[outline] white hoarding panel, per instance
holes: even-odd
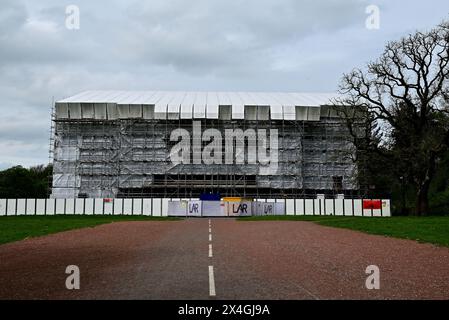
[[[337,216],[344,216],[344,199],[335,199],[335,213],[333,213]]]
[[[366,217],[372,217],[373,215],[373,210],[371,209],[365,209],[364,202],[366,201],[370,202],[373,200],[368,199],[364,199],[362,203],[363,209],[363,216]]]
[[[324,213],[324,199],[314,199],[314,214],[317,215],[323,215]]]
[[[10,216],[15,215],[16,215],[17,200],[15,199],[8,199],[7,202],[7,211],[6,215]]]
[[[372,212],[372,216],[377,217],[382,217],[383,215],[382,208],[382,204],[383,206],[382,200],[378,199],[374,199],[373,201],[379,203],[379,207],[381,208],[377,209],[373,209]]]
[[[154,198],[153,200],[152,198],[152,215],[155,216],[161,216],[162,214],[162,199],[158,198]]]
[[[142,208],[143,215],[147,216],[151,216],[152,214],[152,199],[143,199],[143,210]]]
[[[97,215],[102,215],[104,213],[103,210],[103,201],[105,200],[101,199],[97,198],[98,199],[94,199],[94,214]]]
[[[363,214],[362,203],[362,199],[354,199],[354,216],[362,216]]]
[[[27,199],[26,202],[26,215],[35,215],[36,213],[36,199]]]
[[[56,199],[56,203],[55,214],[59,215],[60,214],[65,214],[65,209],[66,199]]]
[[[202,215],[206,217],[222,217],[227,216],[227,212],[225,211],[224,202],[223,203],[219,201],[202,201]]]
[[[390,200],[382,200],[382,216],[385,217],[391,217]]]
[[[56,213],[56,199],[46,199],[46,215],[55,215]]]
[[[162,199],[162,210],[161,215],[165,217],[169,216],[168,215],[168,205],[169,199]]]
[[[240,202],[228,202],[227,213],[228,216],[251,216],[251,202],[247,201],[242,201]]]
[[[68,215],[73,215],[75,212],[75,199],[71,198],[73,199],[65,199],[66,203],[66,212],[64,212]]]
[[[114,199],[110,198],[105,198],[107,199],[102,199],[102,201],[104,204],[104,208],[103,208],[105,216],[106,215],[113,215],[114,213]]]
[[[314,215],[314,199],[305,199],[305,215]]]
[[[169,201],[168,204],[168,216],[172,216],[177,217],[186,216],[187,214],[188,201]]]
[[[75,214],[80,215],[84,214],[84,209],[85,211],[84,204],[85,199],[75,199]]]
[[[260,202],[254,202],[250,205],[252,206],[251,212],[252,210],[252,215],[255,216],[261,215],[260,214],[260,213],[262,209],[258,209],[262,206],[262,203]],[[226,214],[227,216],[227,212],[226,210]]]
[[[272,202],[267,202],[265,203],[257,203],[261,205],[257,207],[261,211],[257,212],[258,215],[267,216],[272,216],[276,215],[276,203]]]
[[[275,205],[275,214],[278,215],[285,215],[286,213],[285,203],[283,202],[276,202]]]
[[[353,200],[351,199],[345,199],[344,202],[344,215],[347,216],[353,216]]]
[[[124,203],[123,202],[124,209],[123,214],[126,215],[132,215],[132,200],[134,199],[123,199]]]
[[[304,215],[304,200],[302,199],[295,199],[295,215]]]
[[[6,214],[6,207],[7,199],[0,199],[0,216],[5,216]]]
[[[334,199],[326,199],[325,201],[324,199],[325,206],[325,210],[323,210],[324,214],[327,215],[334,215]]]
[[[46,213],[46,199],[37,199],[36,202],[36,209],[35,211],[36,215],[45,215]]]
[[[286,214],[289,215],[295,215],[295,200],[293,199],[287,199],[286,202]]]
[[[135,215],[142,215],[142,200],[144,199],[133,199],[133,210],[132,214]]]
[[[94,209],[94,199],[92,198],[87,198],[89,199],[85,199],[85,210],[84,210],[86,215],[93,215]]]
[[[201,201],[190,201],[188,202],[187,215],[190,216],[197,217],[202,216],[202,205]]]
[[[17,199],[17,206],[16,215],[26,215],[26,199]]]
[[[113,215],[122,215],[123,213],[123,199],[113,199]]]

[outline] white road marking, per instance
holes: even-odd
[[[212,248],[212,244],[209,244],[209,257],[212,257],[213,255]]]
[[[214,273],[213,266],[209,266],[209,295],[212,296],[216,296],[215,286]]]
[[[210,227],[209,228],[209,233],[213,232],[212,231]]]
[[[212,234],[209,234],[209,241],[212,242]]]

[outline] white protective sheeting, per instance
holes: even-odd
[[[64,119],[69,118],[68,108],[68,104],[66,103],[56,103],[55,106],[55,110],[56,118],[59,119]]]
[[[258,120],[267,120],[270,113],[273,120],[285,120],[320,121],[321,106],[331,105],[333,100],[339,98],[338,94],[324,93],[292,93],[270,92],[195,92],[141,91],[87,91],[55,103],[57,119],[107,119],[111,120],[131,118],[158,119],[221,119],[226,120],[233,119],[245,119],[245,113],[252,120],[256,111]],[[222,113],[221,106],[229,106],[231,113],[228,118],[228,112]],[[247,108],[251,108],[248,114]]]
[[[219,117],[219,108],[220,102],[218,98],[218,94],[215,92],[210,92],[207,97],[206,112],[206,118],[209,119],[218,119]]]
[[[94,104],[90,103],[83,103],[81,104],[82,118],[85,119],[94,119],[95,117],[95,111]]]
[[[94,107],[95,119],[100,120],[106,120],[107,118],[107,104],[105,103],[97,103],[92,105],[94,105]]]

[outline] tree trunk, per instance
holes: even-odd
[[[424,216],[429,214],[429,205],[428,196],[431,183],[434,176],[436,163],[436,157],[434,152],[429,159],[427,172],[423,179],[418,184],[417,200],[416,209],[416,215],[420,216]]]
[[[426,183],[424,185],[420,187],[417,195],[416,214],[418,216],[423,216],[428,215],[429,211],[429,204],[428,197],[429,189],[429,185],[430,184]]]

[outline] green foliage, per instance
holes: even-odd
[[[302,221],[312,221],[322,225],[333,227],[349,229],[355,230],[377,235],[381,235],[399,238],[414,240],[421,242],[426,242],[449,247],[449,216],[439,217],[394,217],[390,218],[356,217],[311,216],[269,216],[265,217],[259,217],[241,218],[238,220],[247,221],[269,221],[282,220],[287,221],[291,220]]]
[[[62,215],[54,216],[26,216],[4,217],[0,217],[0,244],[21,240],[32,237],[42,236],[59,232],[88,227],[94,227],[103,224],[126,221],[176,221],[181,219],[175,218],[136,216],[109,216],[105,215],[99,216],[84,216]]]
[[[27,169],[20,166],[16,166],[0,172],[0,198],[48,198],[52,172],[52,165],[45,166],[41,165]]]

